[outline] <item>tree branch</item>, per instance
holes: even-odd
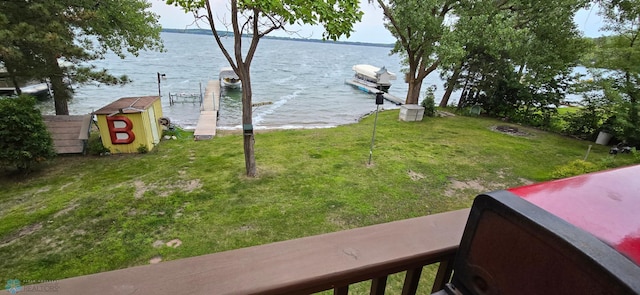
[[[212,12],[209,0],[205,2],[207,13],[207,19],[209,23],[216,42],[223,53],[223,54],[236,73],[238,73],[238,66],[233,60],[227,49],[224,46],[219,35],[216,30]]]

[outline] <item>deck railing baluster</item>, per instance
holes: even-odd
[[[334,288],[334,295],[348,295],[349,289],[349,285],[345,286],[343,286]]]
[[[452,274],[453,268],[453,264],[454,256],[449,256],[440,261],[437,273],[435,278],[433,284],[431,292],[434,293],[444,288],[446,283],[450,280]]]
[[[417,291],[417,289],[420,279],[420,275],[421,277],[423,266],[411,269],[410,269],[406,271],[406,274],[403,288],[402,295],[415,295]]]
[[[370,292],[371,295],[384,295],[388,276],[382,276],[384,277],[380,277],[372,279],[371,287]]]

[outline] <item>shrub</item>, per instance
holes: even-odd
[[[600,167],[594,163],[582,160],[575,160],[571,162],[556,168],[551,175],[552,178],[557,179],[575,176],[600,170]]]
[[[563,133],[582,139],[591,141],[595,140],[598,133],[601,129],[603,124],[611,115],[607,105],[608,103],[605,97],[600,94],[585,94],[582,101],[583,107],[574,112],[568,112],[561,116],[565,123],[563,130]]]
[[[634,158],[634,160],[636,163],[640,163],[640,151],[636,150],[638,149],[634,147],[631,152]]]
[[[20,96],[16,98],[0,98],[0,166],[7,167],[14,167],[23,172],[28,172],[31,168],[33,164],[45,161],[54,157],[55,153],[51,136],[47,130],[40,112],[36,108],[36,103],[34,98],[27,96]]]
[[[435,98],[434,92],[435,90],[435,86],[431,85],[433,86],[428,87],[425,93],[425,98],[422,100],[421,105],[425,108],[424,112],[424,116],[432,117],[436,115]]]
[[[149,150],[147,146],[143,144],[139,144],[141,145],[137,148],[137,152],[141,154],[145,154],[149,152]]]
[[[105,155],[110,153],[110,150],[103,145],[100,135],[97,133],[92,133],[89,138],[88,140],[87,147],[87,152],[91,155]]]

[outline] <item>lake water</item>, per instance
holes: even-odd
[[[271,102],[271,104],[254,108],[254,124],[256,129],[323,128],[356,122],[360,117],[376,109],[374,95],[362,92],[343,82],[353,75],[352,66],[356,64],[368,64],[385,67],[399,77],[388,92],[403,99],[407,92],[407,85],[403,80],[402,68],[399,55],[389,55],[390,47],[380,47],[265,39],[260,42],[251,66],[253,95],[253,102]],[[130,56],[123,60],[114,55],[92,63],[99,68],[106,68],[114,75],[127,75],[133,82],[123,86],[107,86],[94,84],[78,86],[74,98],[69,104],[70,114],[87,114],[121,97],[158,95],[157,73],[165,74],[166,78],[160,82],[164,115],[183,128],[195,128],[200,111],[199,101],[169,105],[169,93],[198,94],[202,85],[202,93],[208,80],[217,79],[220,67],[229,66],[212,36],[174,33],[161,33],[166,52],[141,52],[138,57]],[[218,126],[222,129],[238,129],[241,125],[241,100],[239,91],[223,91],[221,98],[221,108]],[[440,98],[444,91],[439,75],[433,72],[424,82],[424,86],[437,84],[436,99]],[[40,106],[44,113],[53,113],[53,101],[47,101]],[[393,103],[385,102],[384,109],[397,108]],[[228,38],[223,40],[229,47],[234,40]],[[458,94],[454,94],[451,99],[456,99]]]

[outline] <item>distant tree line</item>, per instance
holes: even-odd
[[[376,43],[364,42],[342,41],[326,40],[321,39],[303,38],[286,37],[270,36],[265,36],[264,39],[295,41],[317,43],[331,43],[351,45],[362,46],[385,47],[393,47],[393,44]],[[194,34],[205,35],[211,36],[212,32],[210,30],[202,29],[179,29],[163,28],[161,32]],[[234,37],[233,32],[229,31],[218,31],[218,34],[223,37]],[[243,37],[247,38],[251,38],[251,36],[247,34],[242,34]]]

